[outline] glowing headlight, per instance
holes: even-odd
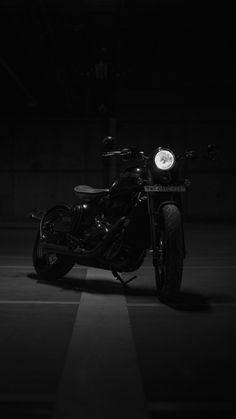
[[[169,150],[165,149],[160,149],[155,156],[154,160],[156,165],[158,169],[163,170],[168,170],[172,168],[175,162],[175,157],[173,152]]]

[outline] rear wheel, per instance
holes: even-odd
[[[41,279],[49,281],[50,280],[56,280],[64,276],[71,270],[74,265],[74,260],[70,257],[65,255],[48,252],[43,252],[42,247],[40,241],[40,233],[38,232],[33,249],[33,264],[38,275]],[[62,232],[56,232],[54,227],[60,225],[62,219],[68,215],[68,208],[65,206],[56,206],[49,210],[44,217],[41,227],[42,232],[49,242],[50,243],[64,244],[65,239],[65,235],[62,230]]]
[[[182,224],[181,215],[178,207],[172,204],[166,204],[161,209],[158,221],[157,244],[156,254],[157,256],[155,264],[155,276],[158,295],[161,300],[171,300],[177,297],[181,287],[183,266],[184,252],[184,245]]]
[[[43,253],[42,248],[40,244],[40,236],[38,232],[35,242],[33,250],[33,264],[36,271],[40,279],[50,281],[56,280],[64,276],[71,270],[74,265],[74,261],[69,257],[64,255],[51,253]]]

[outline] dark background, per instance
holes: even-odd
[[[105,164],[101,157],[101,139],[108,134],[116,135],[119,146],[138,145],[147,152],[160,145],[166,145],[178,151],[186,147],[204,147],[211,142],[219,146],[219,156],[215,162],[204,161],[188,163],[188,177],[193,181],[185,200],[185,215],[187,220],[206,221],[236,221],[235,164],[235,111],[236,103],[234,15],[229,3],[173,0],[85,0],[81,1],[59,0],[0,0],[0,34],[1,38],[0,55],[0,222],[15,220],[26,220],[31,209],[48,207],[57,203],[74,201],[73,188],[76,184],[88,184],[99,187],[107,186],[108,180]]]

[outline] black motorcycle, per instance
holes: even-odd
[[[47,211],[41,211],[31,216],[40,221],[39,229],[33,249],[33,263],[39,278],[49,281],[61,278],[71,270],[75,263],[82,265],[111,270],[115,278],[125,285],[136,277],[134,276],[125,281],[122,277],[122,273],[136,271],[142,264],[147,252],[151,250],[155,275],[157,294],[161,300],[170,300],[178,295],[181,286],[183,265],[186,252],[185,247],[182,217],[182,195],[189,185],[189,181],[181,176],[180,164],[182,160],[200,157],[196,151],[185,151],[178,156],[170,149],[163,147],[158,147],[148,156],[134,146],[113,152],[114,144],[112,137],[106,137],[103,142],[105,149],[103,157],[120,156],[126,163],[126,167],[108,189],[98,189],[85,185],[75,186],[74,191],[78,201],[72,205],[63,205],[55,206]],[[215,155],[214,146],[209,145],[205,153],[200,154],[213,159]]]

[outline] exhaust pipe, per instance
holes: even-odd
[[[128,219],[125,217],[121,217],[113,226],[101,242],[101,243],[91,250],[87,250],[80,248],[75,251],[70,250],[67,246],[58,245],[47,243],[42,241],[41,246],[43,251],[50,251],[54,253],[61,254],[77,258],[78,257],[80,257],[91,258],[99,256],[100,252],[104,250],[107,246],[113,239],[114,234],[116,233],[124,227],[125,221]]]

